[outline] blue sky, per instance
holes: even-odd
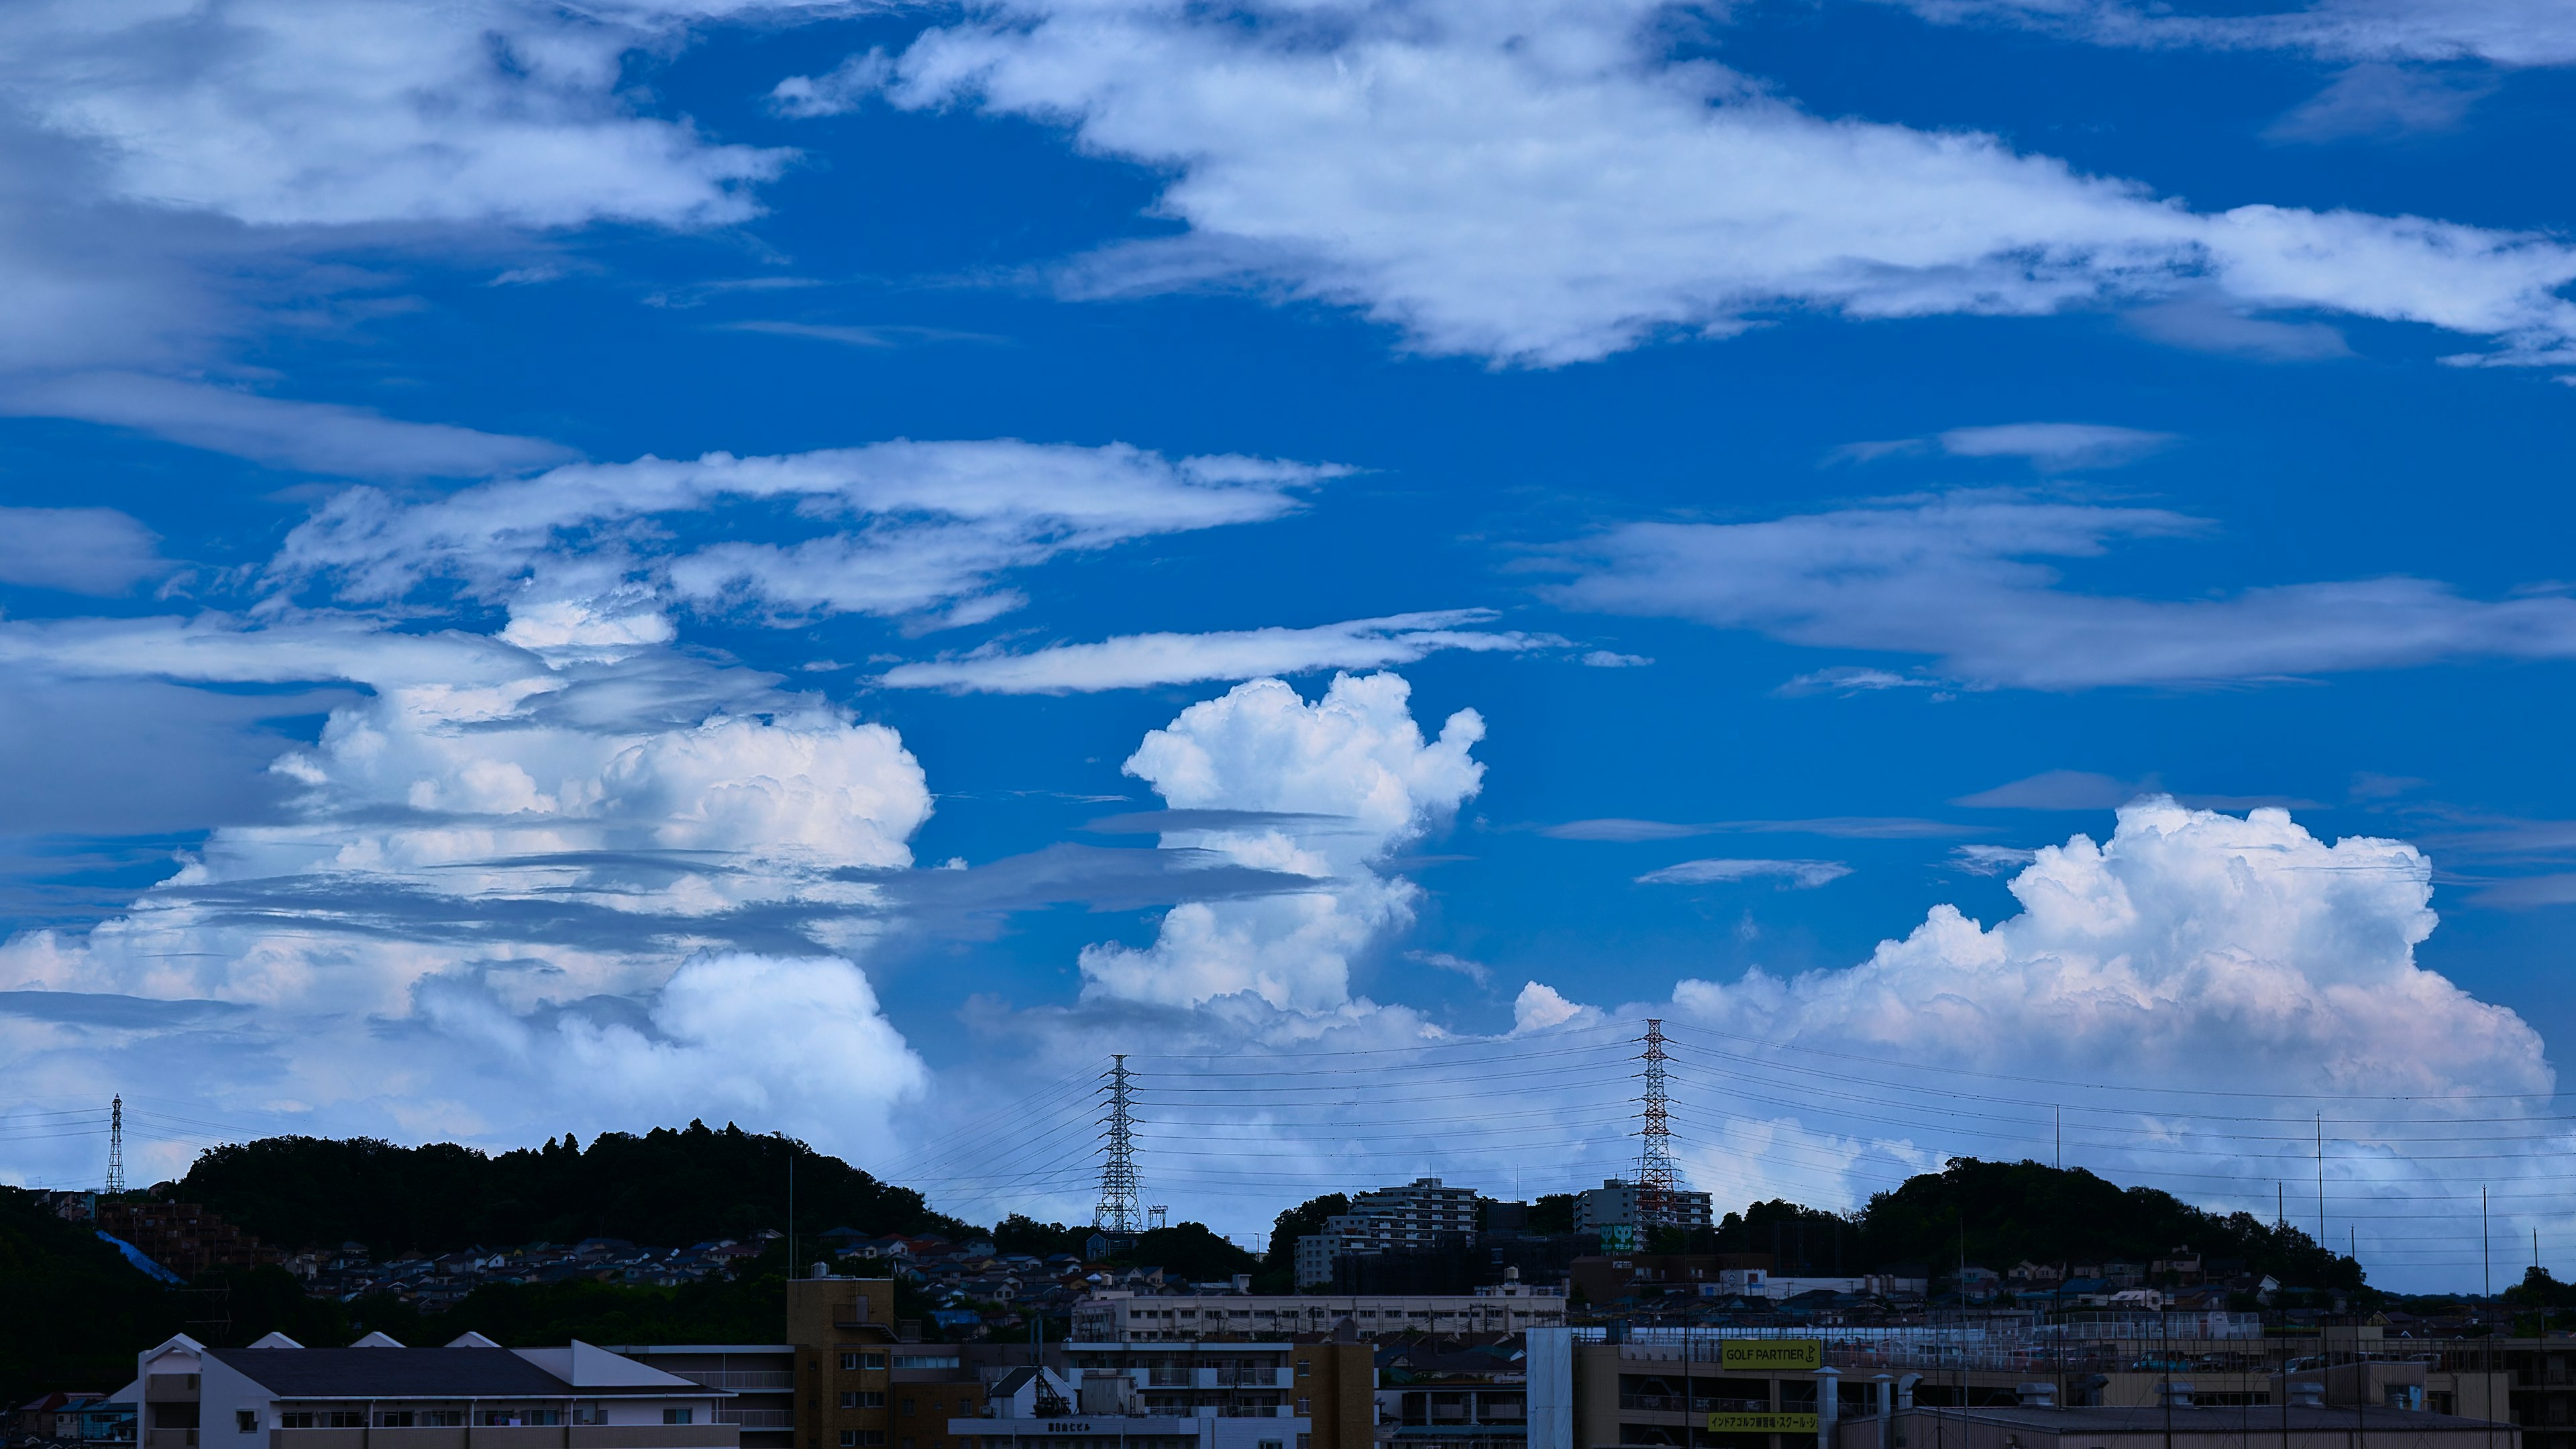
[[[2576,642],[2560,497],[2576,348],[2564,135],[2576,25],[2502,0],[2163,10],[2032,0],[1685,7],[1381,0],[1203,10],[1104,0],[937,6],[724,3],[341,5],[26,6],[12,109],[0,380],[0,741],[0,1065],[0,1175],[75,1183],[99,1155],[80,1113],[116,1090],[148,1106],[150,1170],[174,1172],[210,1133],[299,1130],[509,1143],[704,1116],[796,1131],[979,1215],[1087,1212],[1080,1081],[1122,1049],[1182,1081],[1275,1053],[1318,1073],[1542,1061],[1510,1160],[1351,1098],[1208,1121],[1241,1157],[1145,1164],[1178,1211],[1245,1232],[1311,1191],[1421,1172],[1544,1191],[1620,1170],[1628,1037],[1659,1013],[1769,1062],[1785,1098],[1719,1072],[1686,1083],[1701,1185],[1845,1206],[1949,1151],[2040,1153],[2035,1103],[2088,1102],[2092,1166],[2228,1206],[2271,1202],[2284,1141],[2212,1092],[2340,1123],[2334,1193],[2378,1282],[2465,1282],[2458,1205],[2501,1184],[2515,1234],[2563,1217],[2551,1045],[2576,1030],[2555,978],[2576,897],[2560,717]],[[1798,1091],[1799,1063],[1867,1061],[1896,1106],[1872,1114]],[[979,1163],[931,1145],[1048,1111],[1045,1151]],[[1962,1141],[1954,1108],[1972,1096],[2024,1135]]]

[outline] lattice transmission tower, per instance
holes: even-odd
[[[1643,1045],[1642,1143],[1639,1176],[1639,1216],[1645,1223],[1663,1225],[1677,1221],[1679,1177],[1672,1150],[1669,1117],[1666,1043],[1660,1018],[1648,1018]]]
[[[102,1192],[107,1195],[122,1194],[126,1189],[122,1160],[122,1114],[121,1093],[112,1098],[109,1151],[106,1180]]]
[[[1138,1181],[1134,1163],[1132,1103],[1129,1072],[1123,1054],[1117,1054],[1104,1078],[1108,1114],[1102,1119],[1104,1151],[1099,1194],[1092,1226],[1113,1234],[1134,1234],[1142,1230]]]

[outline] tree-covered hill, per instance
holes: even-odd
[[[613,1237],[653,1246],[675,1246],[786,1225],[790,1158],[794,1159],[794,1231],[801,1236],[844,1226],[875,1234],[935,1232],[961,1238],[977,1229],[931,1210],[920,1193],[893,1185],[787,1137],[691,1123],[686,1129],[657,1128],[642,1135],[603,1133],[584,1149],[572,1137],[494,1155],[449,1143],[409,1148],[374,1139],[273,1138],[207,1150],[175,1186],[173,1196],[202,1204],[271,1245],[290,1249],[359,1241],[381,1260],[413,1249],[433,1253],[469,1247]]]
[[[2047,1264],[2150,1263],[2185,1245],[2209,1259],[2234,1259],[2289,1286],[2348,1291],[2362,1287],[2362,1269],[2352,1258],[2333,1253],[2295,1226],[2265,1222],[2247,1213],[2219,1214],[2192,1206],[2159,1189],[2119,1186],[2082,1169],[2059,1169],[2032,1161],[2006,1163],[1959,1159],[1937,1174],[1923,1174],[1876,1196],[1857,1214],[1839,1215],[1783,1201],[1758,1202],[1725,1217],[1712,1238],[1714,1250],[1777,1253],[1786,1271],[1828,1273],[1839,1259],[1849,1273],[1916,1263],[1943,1275],[1961,1259],[2001,1271],[2024,1259]]]

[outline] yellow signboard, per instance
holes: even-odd
[[[1707,1433],[1769,1433],[1814,1435],[1818,1430],[1819,1422],[1817,1414],[1787,1413],[1710,1413],[1707,1422]]]
[[[1822,1367],[1822,1341],[1814,1339],[1764,1339],[1730,1338],[1721,1341],[1721,1367],[1727,1370],[1760,1370],[1813,1371]]]

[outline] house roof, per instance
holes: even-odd
[[[458,1398],[569,1397],[578,1392],[563,1380],[508,1350],[476,1348],[390,1348],[226,1349],[206,1349],[206,1354],[282,1398]]]

